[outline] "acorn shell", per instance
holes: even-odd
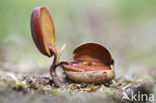
[[[88,65],[90,68],[93,67],[94,67],[94,70],[80,71],[72,71],[70,70],[71,68],[76,69],[74,65],[73,66],[67,65],[62,65],[68,78],[72,80],[77,82],[94,83],[104,83],[110,81],[115,77],[114,62],[110,53],[105,47],[99,44],[95,43],[86,43],[79,46],[74,50],[73,54],[73,58],[75,62],[79,62],[77,63],[83,65]],[[102,65],[104,69],[102,70],[100,69],[99,71],[99,66],[102,67]],[[104,68],[109,66],[110,66],[110,68],[109,70]],[[82,68],[78,68],[83,70],[85,70]],[[96,71],[95,67],[96,68],[98,69]],[[85,64],[88,63],[90,64]],[[85,66],[81,66],[83,67]]]
[[[66,71],[65,71],[68,78],[69,78],[74,81],[78,82],[91,83],[99,83],[97,84],[105,83],[110,81],[115,77],[114,72],[113,70],[99,70],[97,71],[92,71],[80,72]]]
[[[114,64],[114,62],[110,53],[105,47],[99,44],[95,43],[86,43],[84,44],[83,44],[77,47],[73,52],[73,57],[74,61],[79,62],[89,62],[93,63],[94,66],[100,66],[104,65],[102,66],[109,65],[107,66]]]

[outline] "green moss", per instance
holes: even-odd
[[[109,96],[112,95],[113,95],[114,92],[113,89],[110,88],[106,88],[104,91],[105,94]]]
[[[19,82],[20,83],[15,83],[17,84],[13,85],[13,89],[22,89],[27,87],[27,85],[23,83]]]
[[[53,96],[58,97],[62,94],[58,91],[56,90],[53,90],[52,93]]]
[[[54,90],[50,87],[48,86],[44,86],[42,87],[41,87],[43,91],[52,92]]]

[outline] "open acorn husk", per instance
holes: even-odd
[[[86,43],[79,46],[74,50],[73,55],[74,62],[72,62],[72,65],[70,65],[64,64],[60,66],[65,70],[65,72],[67,77],[72,80],[76,82],[92,83],[96,83],[100,84],[101,83],[105,83],[110,81],[115,77],[114,62],[110,53],[105,47],[99,44],[95,43]]]

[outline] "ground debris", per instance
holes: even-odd
[[[105,84],[100,84],[100,85],[92,83],[93,84],[77,83],[70,81],[71,82],[66,81],[68,87],[64,88],[56,88],[50,76],[46,74],[33,75],[27,74],[17,73],[5,71],[0,71],[0,87],[3,88],[2,92],[8,92],[8,90],[14,93],[16,92],[18,93],[22,93],[21,96],[24,95],[38,95],[42,96],[43,95],[47,95],[54,98],[58,98],[56,97],[62,98],[66,100],[73,101],[73,99],[79,99],[83,100],[84,98],[88,100],[88,101],[93,99],[96,100],[99,98],[99,99],[102,103],[103,100],[108,101],[106,100],[114,102],[114,101],[118,101],[120,102],[123,96],[123,92],[125,92],[129,97],[132,90],[135,94],[136,93],[139,91],[140,93],[147,94],[152,93],[152,90],[156,90],[154,89],[149,89],[154,87],[154,82],[140,81],[140,78],[133,80],[129,80],[123,77],[120,77],[113,80],[112,81]],[[33,97],[36,98],[36,96]]]

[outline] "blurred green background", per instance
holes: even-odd
[[[63,55],[62,59],[66,59],[70,60],[72,53],[73,49],[78,45],[85,42],[95,42],[100,43],[106,46],[111,52],[118,68],[123,68],[129,66],[130,64],[134,64],[151,67],[156,67],[156,11],[156,0],[0,0],[0,61],[1,67],[5,63],[10,63],[14,65],[18,64],[22,67],[28,68],[35,64],[36,68],[40,67],[48,67],[52,59],[49,60],[49,58],[42,55],[40,53],[35,46],[33,42],[31,37],[30,24],[30,20],[31,14],[34,9],[39,6],[46,6],[51,14],[54,22],[56,34],[56,46],[59,50],[64,43],[67,45],[67,46]]]

